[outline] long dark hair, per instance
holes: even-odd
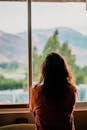
[[[76,92],[76,87],[75,89],[73,77],[71,73],[70,69],[64,58],[60,55],[56,53],[52,52],[53,53],[48,54],[44,61],[42,65],[41,74],[40,82],[38,83],[42,83],[43,88],[43,92],[45,96],[54,100],[57,101],[64,99],[65,94],[66,94],[68,89],[71,87],[72,87],[72,90]]]

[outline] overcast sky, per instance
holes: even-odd
[[[69,2],[71,3],[63,3],[63,1],[60,5],[60,3],[42,3],[37,2],[39,3],[32,3],[32,28],[52,28],[62,26],[70,27],[75,29],[87,35],[87,15],[86,4],[84,3],[74,3],[76,4]],[[0,31],[3,31],[11,33],[16,33],[20,32],[27,31],[27,25],[28,21],[27,14],[27,2],[0,2]]]
[[[70,27],[75,29],[87,35],[87,15],[86,4],[84,3],[70,3],[72,2],[68,3],[67,2],[65,3],[57,3],[53,2],[55,3],[36,3],[38,4],[34,3],[31,5],[33,5],[32,8],[32,22],[33,28],[48,28],[62,26]]]
[[[6,32],[13,33],[22,32],[27,30],[27,2],[0,2],[0,31],[4,31]]]

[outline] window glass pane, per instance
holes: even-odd
[[[81,2],[79,3],[65,2],[67,3],[54,3],[48,2],[50,3],[32,3],[32,49],[32,55],[33,61],[32,59],[33,65],[33,82],[35,82],[39,81],[40,73],[39,71],[40,65],[45,56],[48,53],[52,51],[58,52],[62,54],[68,62],[68,63],[71,67],[73,73],[76,80],[76,84],[78,89],[78,93],[79,97],[77,99],[78,102],[82,102],[87,101],[87,17],[86,4]],[[56,38],[53,37],[55,34]]]
[[[28,47],[27,27],[27,2],[0,2],[0,104],[23,104],[28,103]]]

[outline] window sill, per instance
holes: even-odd
[[[4,114],[15,113],[30,113],[29,108],[14,108],[10,109],[8,108],[6,109],[0,109],[0,114]]]
[[[29,105],[26,106],[28,107],[24,107],[27,105],[23,105],[23,108],[22,105],[4,105],[4,108],[2,105],[2,108],[0,104],[0,114],[14,113],[30,113],[29,109]],[[75,111],[87,111],[87,102],[79,102],[75,104],[74,112]]]
[[[75,108],[74,111],[87,111],[87,102],[78,102],[75,104]]]

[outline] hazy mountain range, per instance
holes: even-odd
[[[12,60],[17,60],[22,62],[25,61],[26,57],[26,54],[25,56],[27,49],[27,36],[26,39],[24,39],[20,36],[18,34],[16,35],[7,33],[0,31],[0,63],[3,62],[8,62]]]
[[[2,31],[0,31],[0,62],[6,62],[12,60],[17,60],[23,62],[25,62],[26,64],[27,58],[27,53],[26,55],[27,49],[27,32],[23,32],[16,34],[12,34],[6,33]],[[74,53],[76,55],[77,63],[81,65],[87,65],[87,36],[80,33],[73,29],[64,27],[58,27],[60,28],[55,28],[58,29],[59,34],[58,35],[59,41],[60,39],[61,44],[63,44],[63,42],[68,41],[69,46],[72,48],[72,53]],[[43,48],[46,43],[48,38],[54,33],[55,29],[38,29],[34,29],[33,31],[32,29],[32,42],[33,46],[36,46],[38,50],[39,54],[43,49]]]
[[[72,50],[72,54],[73,52],[76,56],[77,64],[82,65],[80,66],[87,65],[87,35],[84,35],[77,31],[73,29],[65,27],[58,27],[60,28],[50,29],[39,29],[33,30],[33,36],[32,34],[33,39],[32,37],[33,41],[33,45],[36,45],[39,50],[40,51],[41,51],[47,40],[52,34],[53,36],[54,31],[57,29],[59,33],[58,37],[60,41],[61,44],[63,44],[63,42],[67,41]]]

